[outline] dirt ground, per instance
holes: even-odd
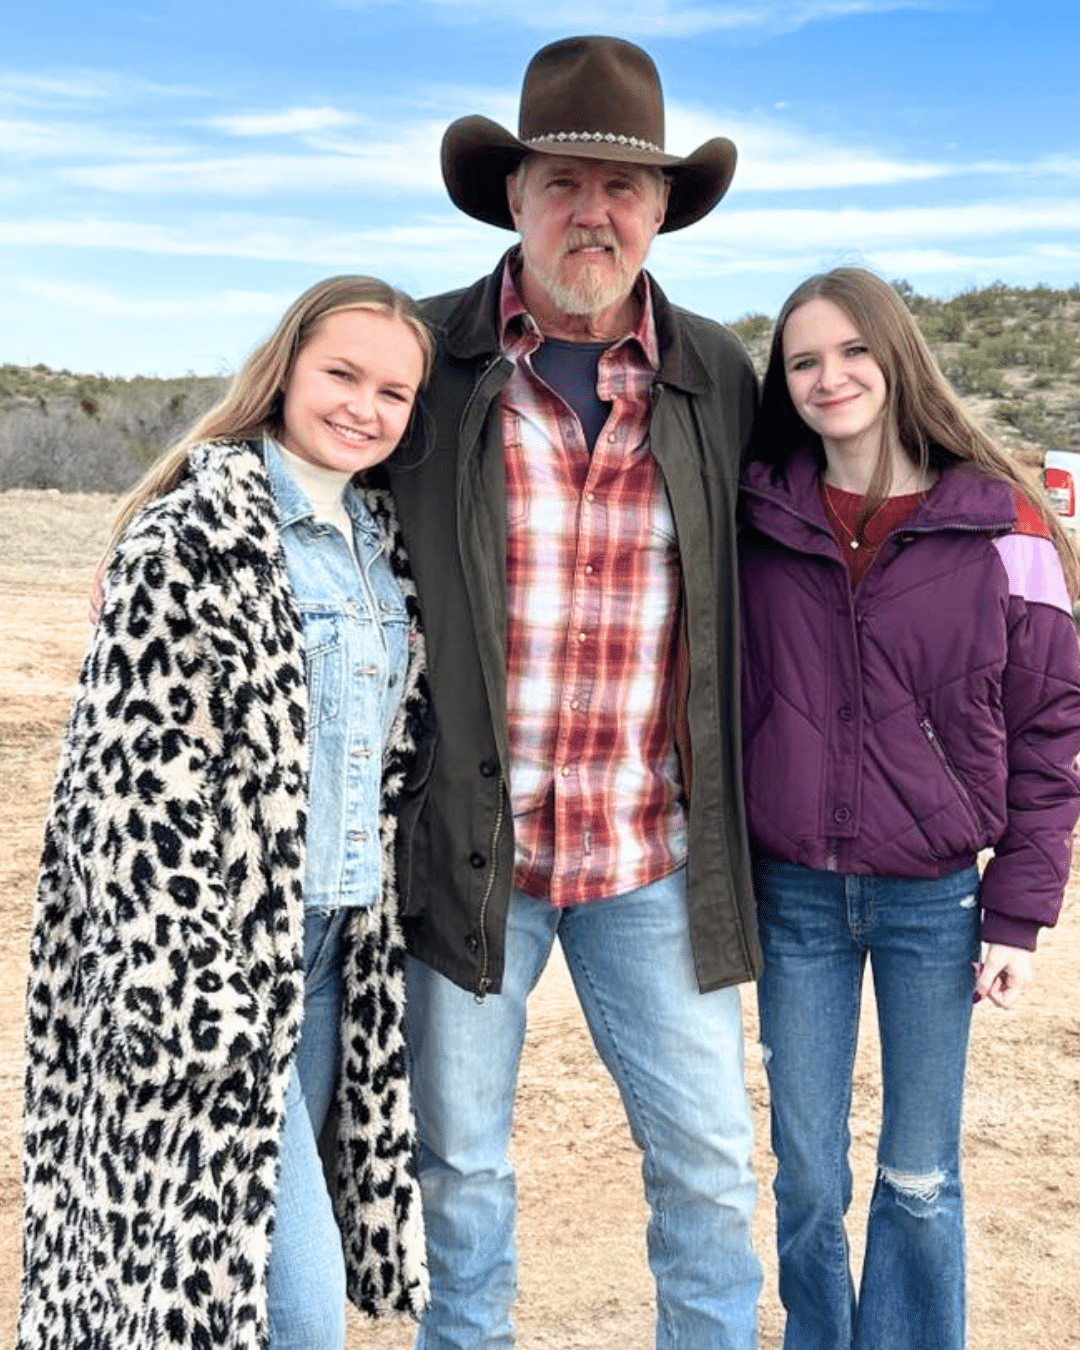
[[[965,1170],[969,1221],[970,1345],[988,1350],[1061,1350],[1080,1346],[1080,1030],[1074,982],[1080,978],[1080,872],[1074,868],[1070,899],[1058,930],[1044,939],[1034,989],[1011,1015],[984,1005],[976,1011],[968,1084]],[[555,960],[535,996],[518,1106],[515,1146],[520,1188],[521,1298],[517,1317],[522,1348],[646,1350],[653,1343],[651,1287],[645,1260],[638,1166],[616,1095],[588,1040],[564,967]],[[19,1167],[24,969],[41,827],[60,737],[87,630],[87,592],[112,507],[110,498],[39,493],[0,493],[0,803],[3,811],[0,892],[0,1345],[11,1345],[15,1326],[19,1268]],[[760,1321],[764,1350],[778,1348],[783,1320],[776,1294],[766,1090],[757,1047],[753,998],[746,992],[747,1078],[757,1120],[757,1170],[761,1185],[756,1240],[767,1272]],[[873,1165],[878,1113],[875,1036],[868,1019],[857,1065],[852,1144],[857,1183],[852,1213],[852,1244],[857,1260]],[[360,1325],[351,1325],[350,1350],[401,1350],[410,1343],[409,1327]]]

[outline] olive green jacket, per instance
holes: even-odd
[[[400,875],[410,951],[453,981],[480,994],[499,991],[503,970],[503,937],[514,862],[505,681],[506,583],[505,479],[499,394],[513,368],[500,354],[496,319],[504,259],[493,274],[467,289],[425,301],[426,315],[437,331],[439,350],[417,435],[387,465],[422,604],[435,730],[399,827]],[[735,506],[740,467],[751,435],[758,393],[752,367],[739,342],[720,325],[671,306],[652,282],[661,364],[655,388],[650,438],[671,502],[682,561],[682,650],[672,674],[684,783],[689,783],[688,906],[697,977],[703,991],[755,978],[760,967],[742,802],[739,726]]]

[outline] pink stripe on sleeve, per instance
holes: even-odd
[[[1072,606],[1057,552],[1052,540],[1021,534],[1012,534],[996,538],[994,542],[1008,574],[1011,594],[1018,596],[1029,602],[1048,604],[1059,608],[1072,615]]]

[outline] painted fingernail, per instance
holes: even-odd
[[[982,999],[982,994],[976,990],[972,995],[972,1004],[978,1004]]]

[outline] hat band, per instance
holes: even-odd
[[[612,132],[570,132],[547,133],[542,135],[526,138],[524,143],[530,145],[555,142],[579,142],[608,143],[629,146],[635,149],[644,150],[660,155],[664,153],[662,147],[644,139]]]

